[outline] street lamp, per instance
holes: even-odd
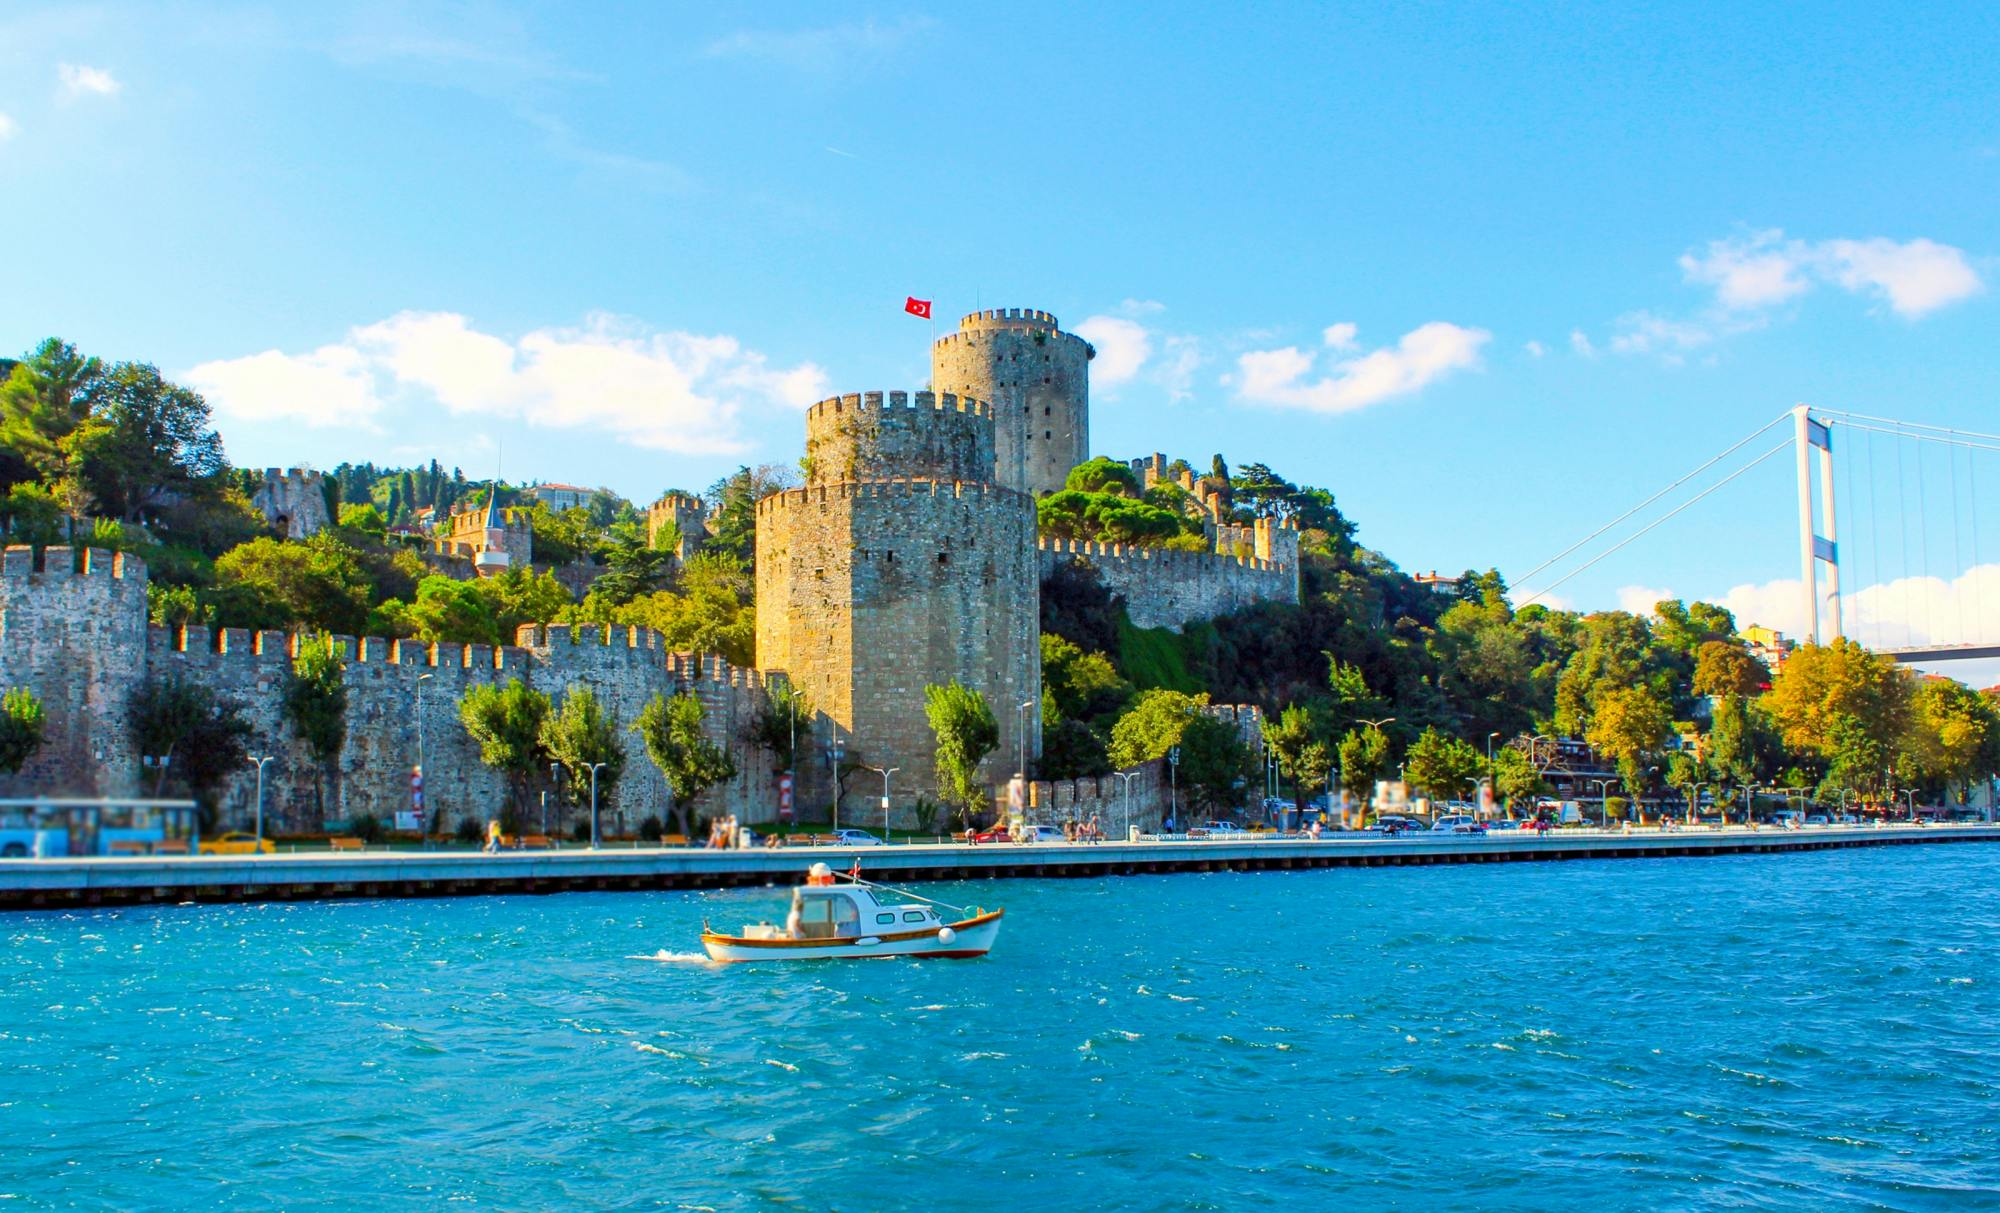
[[[1131,834],[1131,796],[1130,792],[1131,780],[1135,777],[1135,773],[1115,771],[1111,773],[1123,781],[1123,795],[1125,810],[1125,838],[1129,841]]]
[[[1586,784],[1593,783],[1600,787],[1600,827],[1608,830],[1608,787],[1612,784],[1620,782],[1615,779],[1604,779],[1586,780]]]
[[[1028,710],[1036,706],[1036,701],[1030,700],[1020,704],[1017,709],[1018,758],[1017,769],[1026,779],[1025,747],[1027,735],[1027,726],[1025,714]]]
[[[840,765],[844,755],[844,745],[838,734],[837,725],[831,742],[826,751],[827,761],[832,772],[833,796],[831,811],[831,829],[838,832],[838,814],[841,791],[840,784]]]
[[[423,699],[424,684],[435,676],[431,674],[424,674],[419,676],[416,682],[416,705],[418,752],[417,773],[418,777],[417,790],[420,794],[424,790],[423,783],[427,776],[426,761],[424,704]],[[418,812],[422,812],[422,800],[417,803]],[[420,831],[422,826],[421,818],[419,824]]]
[[[1177,791],[1177,769],[1180,758],[1180,746],[1176,744],[1170,747],[1167,755],[1170,769],[1170,816],[1178,826]]]
[[[561,778],[564,768],[560,762],[552,761],[550,765],[552,786],[557,796],[560,813],[560,790]]]
[[[882,768],[864,765],[863,769],[881,774],[883,779],[883,789],[881,801],[881,807],[884,814],[884,843],[889,842],[890,820],[890,776],[901,769],[897,767]]]
[[[598,795],[598,780],[599,772],[607,767],[609,763],[599,762],[590,764],[589,769],[591,778],[590,797],[591,840],[590,847],[594,850],[599,848]]]
[[[264,792],[264,772],[267,765],[276,760],[276,756],[262,756],[248,755],[247,760],[252,763],[256,770],[255,813],[255,833],[258,853],[261,853]]]

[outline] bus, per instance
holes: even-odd
[[[193,800],[110,798],[85,799],[37,798],[33,799],[0,799],[0,859],[97,856],[120,854],[194,854],[198,849],[198,808]]]

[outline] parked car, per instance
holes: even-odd
[[[1196,828],[1206,831],[1210,836],[1223,835],[1239,835],[1248,832],[1235,822],[1226,820],[1208,822]]]
[[[1468,814],[1448,814],[1437,817],[1430,828],[1430,833],[1477,834],[1486,833],[1487,826]]]
[[[1811,814],[1804,819],[1807,826],[1826,826],[1831,824],[1830,818],[1824,814]]]
[[[1014,841],[1008,824],[1002,823],[997,823],[973,834],[973,841],[980,844],[993,843],[1004,843]]]
[[[1386,835],[1420,832],[1426,828],[1422,823],[1412,818],[1396,816],[1378,817],[1371,829]]]
[[[261,839],[249,832],[232,831],[201,842],[198,849],[201,854],[230,855],[266,853],[275,853],[275,845],[268,839]]]
[[[885,845],[882,839],[866,831],[849,828],[834,830],[832,835],[837,841],[837,845],[848,846],[878,846]]]
[[[1031,843],[1054,842],[1064,842],[1068,840],[1063,831],[1056,827],[1044,824],[1028,826],[1026,832],[1026,841]]]

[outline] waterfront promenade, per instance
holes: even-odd
[[[845,869],[858,858],[871,879],[895,881],[1017,877],[1089,877],[1209,871],[1309,870],[1318,868],[1790,853],[1868,846],[2000,841],[2000,824],[1884,825],[1785,829],[1565,830],[1541,836],[1525,832],[1384,837],[1369,833],[1334,834],[1319,840],[1290,838],[1162,839],[1094,844],[918,844],[887,847],[795,847],[773,850],[714,850],[684,847],[590,850],[586,848],[504,853],[393,851],[225,856],[76,858],[0,860],[0,909],[45,909],[126,904],[424,897],[769,886],[791,882],[815,859]]]

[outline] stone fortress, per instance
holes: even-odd
[[[137,559],[91,550],[8,548],[0,565],[0,686],[30,686],[47,706],[49,739],[19,775],[0,781],[0,795],[132,795],[151,788],[151,776],[131,737],[130,703],[147,681],[180,677],[209,685],[238,705],[253,728],[252,753],[277,755],[266,783],[266,818],[274,830],[313,830],[366,813],[388,820],[410,807],[410,772],[422,756],[428,805],[447,820],[493,815],[506,799],[505,777],[484,765],[458,719],[457,702],[468,687],[517,677],[553,695],[588,684],[628,726],[652,695],[691,691],[705,702],[709,735],[732,751],[740,774],[703,798],[696,811],[768,822],[778,809],[778,772],[747,732],[779,680],[808,694],[815,718],[799,744],[795,791],[801,817],[822,819],[838,798],[842,822],[882,823],[880,770],[890,770],[895,820],[907,826],[917,797],[937,798],[923,688],[954,679],[986,696],[1001,737],[980,775],[997,786],[1040,750],[1040,582],[1066,561],[1090,565],[1142,626],[1181,627],[1259,602],[1298,600],[1298,532],[1279,519],[1244,527],[1225,522],[1218,488],[1185,474],[1176,479],[1208,512],[1208,553],[1037,539],[1035,504],[1089,457],[1088,367],[1095,351],[1044,311],[999,308],[975,313],[932,345],[932,389],[832,396],[807,411],[803,487],[771,494],[756,505],[756,671],[671,651],[645,628],[526,626],[511,647],[346,637],[349,735],[336,779],[317,784],[313,764],[281,714],[282,690],[297,639],[280,633],[147,626],[146,570]],[[532,561],[527,515],[505,510],[456,516],[431,559],[467,577]],[[603,804],[607,828],[632,828],[647,815],[667,816],[667,789],[636,736],[628,735],[626,776]],[[686,559],[707,535],[708,505],[673,493],[648,509],[648,533]],[[316,522],[317,475],[273,472],[260,505],[287,534]],[[1036,801],[1057,811],[1117,811],[1115,778],[1037,785]],[[246,825],[255,783],[247,769],[223,788],[220,829]],[[1153,764],[1135,780],[1136,819],[1157,818],[1165,802],[1164,774]],[[1132,464],[1148,487],[1169,473],[1163,455]],[[540,828],[532,801],[522,826]]]

